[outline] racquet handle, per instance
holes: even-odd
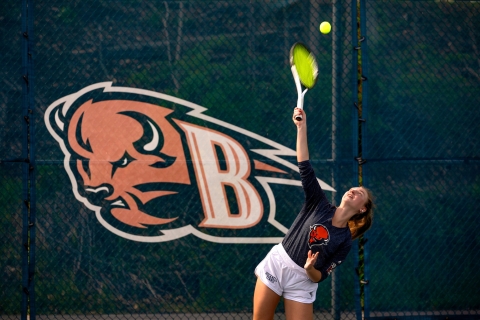
[[[308,89],[306,89],[302,92],[301,93],[301,89],[297,91],[299,92],[298,93],[297,108],[303,110],[304,101],[304,97]],[[300,121],[304,118],[303,117],[301,114],[295,116],[295,120]],[[297,88],[298,90],[298,87]]]

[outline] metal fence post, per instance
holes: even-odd
[[[360,79],[362,87],[361,120],[360,118],[358,124],[361,128],[361,165],[365,164],[368,157],[368,142],[366,138],[366,132],[368,104],[368,57],[367,34],[366,21],[367,23],[366,12],[366,0],[360,0],[360,23],[361,47],[362,47],[361,52],[362,73]],[[362,239],[363,251],[363,279],[361,279],[363,287],[364,299],[363,311],[365,320],[369,318],[369,293],[368,256],[368,248],[366,235],[363,235]],[[361,172],[362,185],[368,187],[366,174],[363,166]]]
[[[355,159],[357,158],[359,149],[358,148],[358,93],[358,51],[360,48],[358,47],[357,6],[357,0],[352,0],[351,4],[352,42],[352,185],[359,185],[359,180],[358,176],[359,172],[358,163]],[[361,296],[359,279],[358,276],[355,280],[354,291],[355,289],[355,309],[357,320],[362,320],[362,315]],[[355,261],[358,268],[359,260],[359,253],[358,248],[354,251]],[[357,276],[359,275],[357,271]]]
[[[34,41],[33,40],[33,27],[34,23],[33,16],[34,7],[33,0],[22,0],[22,106],[23,126],[22,157],[23,161],[22,172],[23,198],[22,219],[22,288],[21,319],[24,320],[28,319],[35,320],[34,288],[35,232],[35,175],[34,171],[35,167],[34,154],[34,96],[33,85],[34,81],[33,58]]]
[[[332,0],[332,23],[333,27],[332,40],[332,150],[333,174],[332,181],[334,189],[338,188],[339,184],[338,171],[337,131],[339,118],[339,109],[341,105],[341,53],[342,33],[341,20],[342,14],[341,9],[342,7],[341,0]],[[331,312],[333,320],[339,320],[341,315],[340,306],[340,271],[338,268],[333,271],[331,278],[332,286],[332,293]],[[334,204],[336,205],[340,203],[341,194],[337,192],[334,192]]]

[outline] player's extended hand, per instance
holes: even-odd
[[[303,109],[295,108],[294,110],[293,117],[294,118],[292,118],[295,125],[299,128],[305,125],[306,123],[306,114]],[[302,116],[302,120],[299,120],[301,121],[296,120],[297,115],[301,115]]]
[[[314,254],[313,254],[311,250],[308,251],[308,256],[306,262],[304,266],[304,268],[308,270],[308,269],[313,268],[317,260],[318,256],[318,252]]]

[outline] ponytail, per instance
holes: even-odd
[[[366,232],[371,227],[373,219],[373,210],[375,206],[373,202],[373,198],[372,194],[370,190],[364,187],[361,187],[367,192],[368,198],[367,202],[365,204],[366,209],[365,212],[357,214],[348,220],[348,225],[351,232],[352,238],[354,240],[358,238]]]

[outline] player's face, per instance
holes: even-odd
[[[368,200],[368,196],[366,190],[361,187],[354,187],[347,191],[344,195],[342,199],[342,201],[358,211],[365,210],[365,204]]]

